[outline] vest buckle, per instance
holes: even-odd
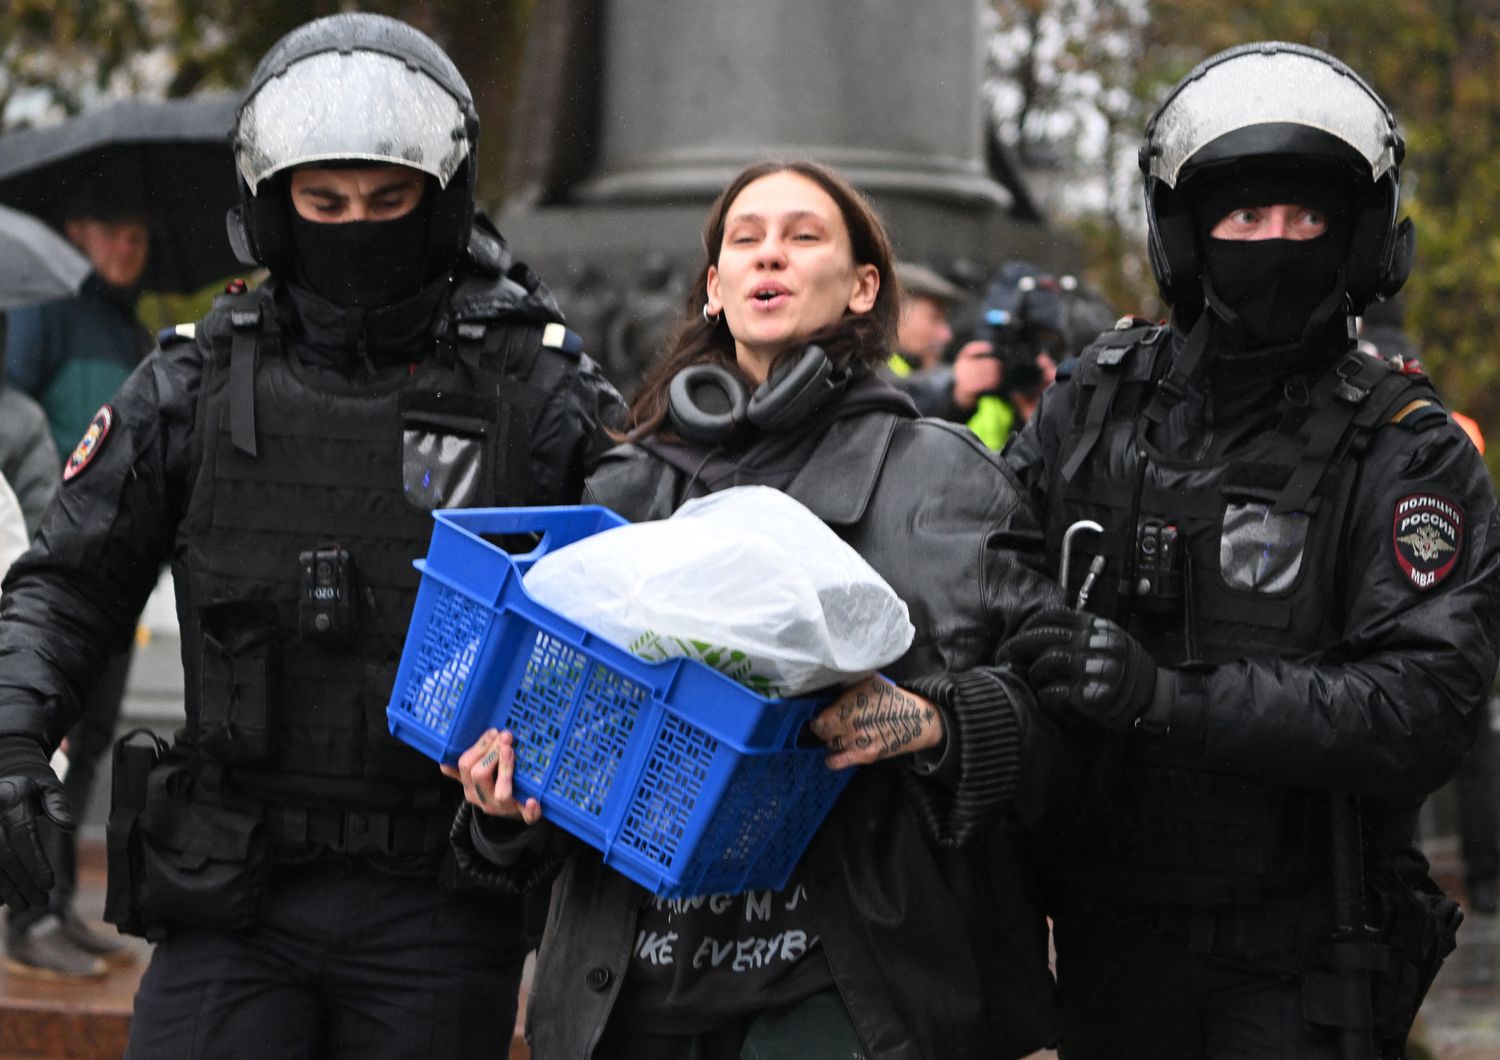
[[[358,854],[365,853],[388,854],[392,849],[392,815],[387,812],[361,811],[345,811],[342,816],[339,840],[334,846],[335,851],[346,854]]]

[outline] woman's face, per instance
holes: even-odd
[[[793,171],[780,171],[751,182],[736,197],[728,208],[718,263],[707,270],[707,293],[710,313],[721,313],[735,341],[738,362],[756,381],[763,381],[775,357],[800,339],[840,319],[847,312],[866,313],[874,306],[879,286],[878,270],[873,264],[855,264],[849,234],[835,200],[815,182]]]

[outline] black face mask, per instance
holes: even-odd
[[[291,224],[299,281],[324,298],[339,306],[371,309],[397,303],[417,293],[428,279],[428,257],[429,211],[426,200],[406,214],[393,220],[326,223],[311,221],[292,211]]]
[[[1311,240],[1276,239],[1244,241],[1209,238],[1204,241],[1204,294],[1211,310],[1247,351],[1295,345],[1320,335],[1336,314],[1342,313],[1345,283],[1342,266],[1348,248],[1340,233],[1331,231]]]

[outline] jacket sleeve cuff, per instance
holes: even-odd
[[[1171,670],[1163,668],[1159,672],[1148,706],[1136,722],[1136,729],[1183,744],[1202,745],[1206,719],[1206,674],[1193,669]]]
[[[565,845],[558,842],[555,827],[545,822],[532,825],[475,814],[469,803],[461,803],[449,833],[451,855],[445,881],[450,889],[458,891],[521,895],[549,881],[560,868],[566,853]]]
[[[924,771],[920,761],[915,770],[922,780],[913,786],[920,794],[919,806],[940,843],[955,846],[969,841],[986,821],[1009,807],[1017,791],[1020,766],[1020,735],[1009,691],[996,670],[975,670],[960,673],[934,675],[905,682],[905,687],[935,702],[943,712],[946,738],[941,758]]]

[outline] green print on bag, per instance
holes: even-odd
[[[652,630],[646,630],[627,645],[629,651],[647,661],[659,661],[679,657],[686,657],[698,660],[768,698],[783,698],[786,694],[784,689],[766,677],[752,672],[752,664],[745,652],[709,642],[662,635]]]

